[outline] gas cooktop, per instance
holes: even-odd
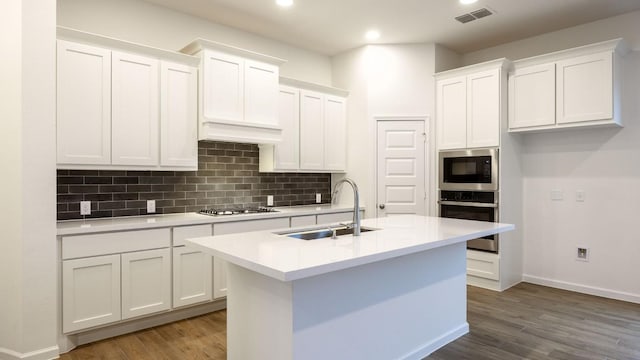
[[[279,212],[273,208],[267,207],[250,207],[248,208],[234,208],[212,209],[203,209],[199,211],[200,214],[212,216],[230,215],[249,214],[262,213]]]

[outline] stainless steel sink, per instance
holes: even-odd
[[[312,240],[325,238],[329,238],[333,236],[333,233],[335,230],[336,236],[347,235],[352,235],[355,230],[351,227],[345,227],[331,228],[331,230],[327,227],[318,229],[316,226],[316,228],[308,230],[299,231],[291,233],[278,233],[281,235],[285,235],[289,237],[305,240]],[[379,229],[365,227],[361,227],[361,232],[365,232],[378,230]]]

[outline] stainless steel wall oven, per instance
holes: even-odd
[[[495,222],[499,222],[498,196],[498,192],[494,191],[482,192],[484,191],[440,191],[439,209],[441,217],[471,220]],[[497,253],[499,249],[499,238],[498,234],[471,240],[467,242],[467,249],[479,250]]]

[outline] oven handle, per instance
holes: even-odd
[[[440,200],[437,204],[443,205],[464,206],[474,207],[493,208],[497,208],[498,204],[493,203],[489,203],[467,202],[445,201]]]

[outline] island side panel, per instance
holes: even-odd
[[[293,281],[293,358],[302,360],[347,359],[381,359],[420,359],[468,332],[469,327],[466,318],[466,243],[457,244],[299,280]]]
[[[292,360],[292,287],[290,282],[283,282],[257,273],[228,262],[227,327],[227,360]]]

